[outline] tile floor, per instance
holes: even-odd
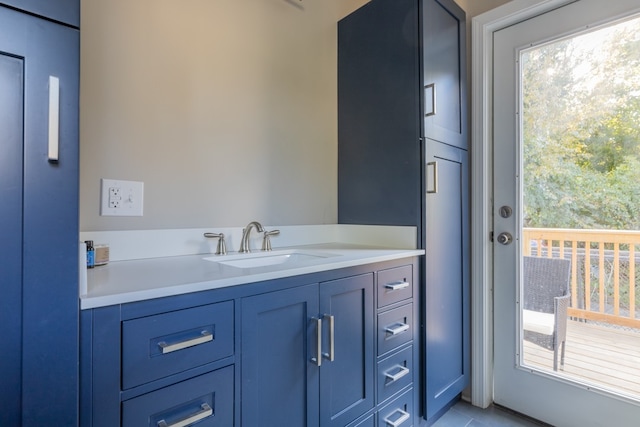
[[[464,401],[459,401],[431,427],[535,427],[548,426],[547,424],[524,417],[498,407],[492,406],[486,409],[475,407]]]

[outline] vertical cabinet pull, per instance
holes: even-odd
[[[169,353],[186,348],[205,343],[213,340],[213,336],[211,332],[205,330],[200,333],[200,335],[194,338],[185,340],[170,344],[164,341],[161,341],[157,343],[161,349],[163,355]]]
[[[322,319],[314,317],[312,318],[316,323],[317,328],[316,331],[316,342],[317,350],[316,352],[317,356],[310,359],[312,362],[316,363],[319,368],[322,363]]]
[[[385,288],[391,291],[395,291],[405,289],[409,287],[410,285],[407,281],[403,281],[399,282],[389,283],[385,285]]]
[[[384,420],[387,425],[393,427],[398,427],[400,426],[406,421],[410,418],[410,414],[407,412],[397,408],[394,414],[399,414],[400,416],[394,421],[391,420],[390,417],[385,418]]]
[[[157,422],[157,427],[184,427],[188,426],[213,415],[213,410],[207,403],[203,403],[200,408],[200,410],[196,413],[187,417],[170,424],[167,423],[164,419]]]
[[[432,83],[425,86],[425,116],[427,117],[436,115],[436,83]],[[429,102],[431,103],[430,108],[427,108]],[[430,96],[428,95],[430,91]]]
[[[331,315],[326,315],[323,317],[327,317],[329,322],[329,352],[322,355],[332,363],[335,359],[335,316]]]
[[[434,194],[438,193],[438,167],[437,161],[432,162],[427,162],[427,193]],[[429,186],[429,181],[432,183],[432,186]],[[431,180],[428,179],[431,175]]]
[[[49,76],[49,106],[48,149],[48,162],[57,163],[59,159],[59,120],[60,96],[59,77]]]

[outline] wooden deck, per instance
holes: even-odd
[[[616,328],[569,320],[568,325],[564,371],[559,369],[558,374],[581,383],[599,385],[603,388],[640,400],[640,331],[635,332]],[[525,341],[524,346],[524,357],[525,365],[552,371],[552,352]]]

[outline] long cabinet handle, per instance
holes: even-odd
[[[398,371],[394,374],[390,374],[389,371],[388,371],[384,373],[385,377],[389,380],[388,384],[396,381],[404,377],[408,374],[410,373],[410,369],[403,366],[401,366],[397,365]]]
[[[316,339],[317,353],[316,351],[317,356],[310,359],[312,362],[316,363],[319,368],[322,364],[322,318],[313,317],[312,319],[316,322],[317,329],[316,330]]]
[[[324,315],[328,318],[329,324],[329,353],[324,353],[323,356],[332,362],[335,360],[335,316],[331,315]]]
[[[396,409],[394,413],[399,413],[400,417],[393,421],[388,417],[384,419],[385,423],[389,426],[394,427],[398,427],[400,426],[406,421],[410,418],[410,414],[407,412],[400,409]]]
[[[162,348],[162,354],[167,354],[179,350],[190,347],[205,343],[213,340],[213,336],[211,332],[203,330],[200,335],[194,338],[170,344],[163,341],[158,342],[158,346]]]
[[[410,285],[411,284],[405,281],[400,281],[402,282],[397,282],[386,284],[384,287],[389,290],[394,291],[405,289],[409,287]]]
[[[427,184],[429,184],[429,175],[431,175],[432,186],[427,185],[427,194],[438,194],[438,165],[437,161],[427,162]]]
[[[54,163],[58,162],[59,158],[59,120],[60,98],[60,92],[59,77],[49,76],[49,104],[48,151],[48,161]]]
[[[402,323],[399,323],[392,326],[386,327],[385,330],[388,333],[395,336],[405,332],[409,330],[410,326],[410,325]]]
[[[436,115],[436,107],[437,103],[436,102],[436,83],[432,83],[425,86],[425,117],[433,116]],[[426,107],[429,100],[430,97],[431,107],[429,112]],[[430,90],[432,96],[428,97],[426,92]]]
[[[188,426],[213,415],[213,410],[207,403],[203,403],[200,408],[198,412],[194,414],[170,424],[169,424],[163,419],[157,422],[157,427],[184,427]]]

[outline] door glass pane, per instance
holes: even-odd
[[[626,21],[523,51],[520,57],[521,87],[522,213],[521,325],[520,360],[522,365],[634,398],[640,397],[640,238],[640,18]]]

